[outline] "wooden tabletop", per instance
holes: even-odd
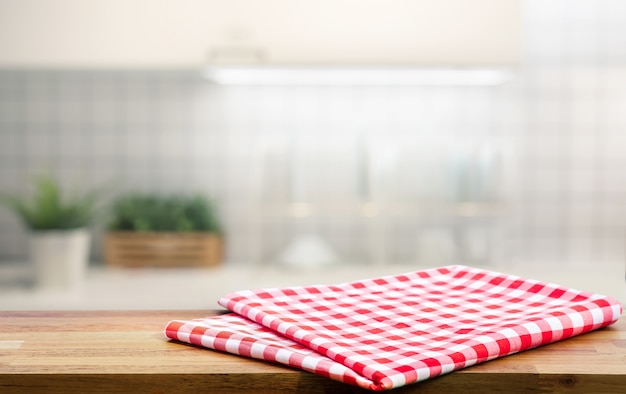
[[[294,392],[311,393],[368,392],[302,371],[173,342],[166,339],[162,331],[168,320],[198,318],[218,313],[202,311],[90,311],[86,312],[0,312],[0,393],[203,393]],[[560,342],[475,366],[424,382],[393,390],[394,393],[474,393],[503,392],[626,393],[626,319],[622,318],[616,325]]]

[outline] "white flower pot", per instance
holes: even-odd
[[[71,290],[79,288],[83,282],[88,262],[90,235],[87,229],[74,229],[72,230],[61,230],[33,231],[30,237],[30,256],[35,272],[37,286],[42,289],[49,290]]]

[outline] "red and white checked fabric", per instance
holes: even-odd
[[[620,304],[613,298],[495,272],[456,265],[335,285],[323,285],[238,291],[221,298],[218,303],[233,313],[186,321],[176,320],[168,323],[165,329],[166,336],[172,339],[239,355],[280,363],[315,373],[336,380],[374,390],[389,389],[420,381],[489,360],[564,339],[609,325],[617,321],[622,311]]]

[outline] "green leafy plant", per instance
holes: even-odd
[[[220,233],[221,229],[212,203],[205,198],[200,196],[189,197],[185,196],[157,196],[136,194],[121,197],[116,200],[111,208],[113,217],[108,228],[113,231],[174,232],[199,232]]]
[[[100,192],[95,190],[80,196],[69,197],[62,195],[60,187],[56,180],[51,175],[41,175],[35,179],[35,193],[32,199],[27,199],[17,196],[2,194],[0,199],[20,217],[27,227],[33,230],[52,230],[81,228],[90,224],[96,214],[96,205],[100,196]]]

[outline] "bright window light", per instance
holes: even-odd
[[[509,73],[502,69],[448,69],[392,68],[388,69],[370,68],[303,68],[281,67],[228,67],[220,66],[207,68],[204,72],[205,77],[215,83],[225,85],[237,85],[290,86],[294,85],[307,86],[325,85],[336,86],[362,85],[367,86],[492,86],[502,84],[509,77]]]

